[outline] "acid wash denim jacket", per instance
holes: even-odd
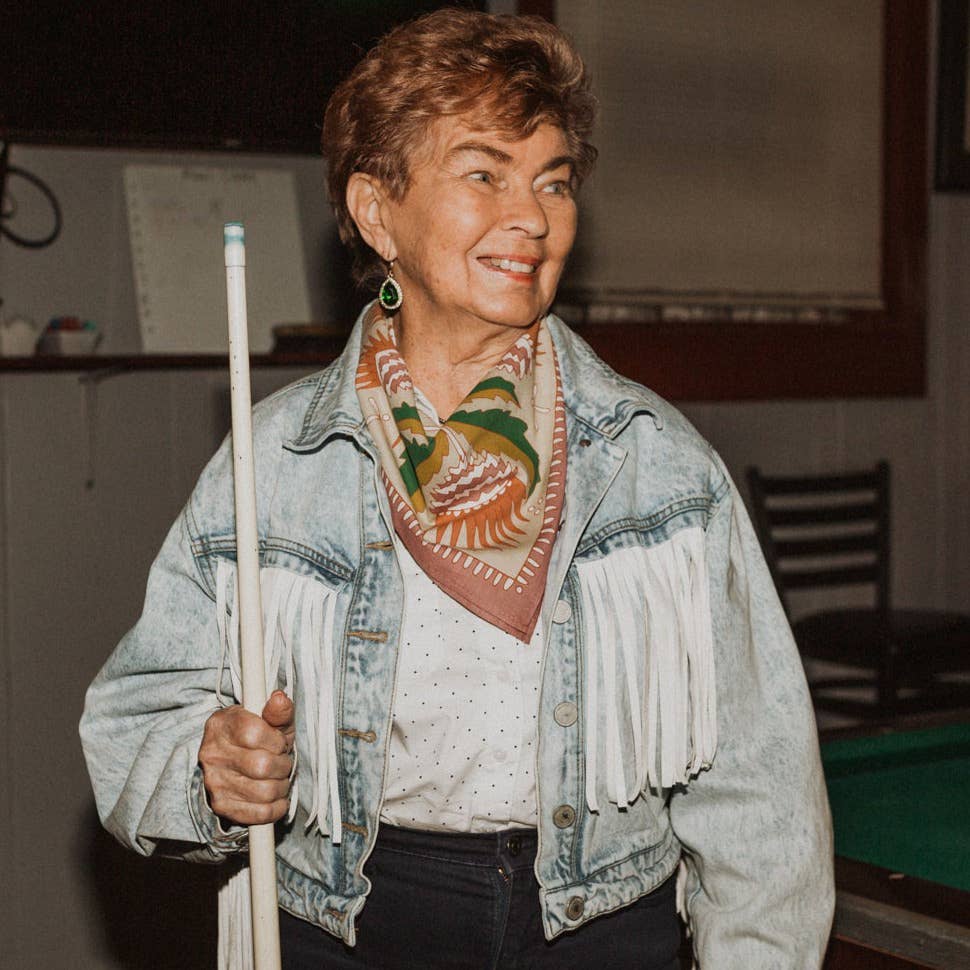
[[[679,871],[679,897],[701,970],[816,968],[821,964],[833,910],[831,827],[814,722],[799,656],[743,506],[718,456],[679,413],[649,391],[609,370],[561,321],[549,316],[568,414],[567,501],[548,574],[542,617],[545,640],[541,679],[537,781],[539,850],[535,866],[545,933],[549,939],[633,902]],[[293,695],[297,712],[297,765],[290,817],[277,825],[279,905],[354,945],[355,923],[369,892],[366,863],[376,839],[385,779],[404,597],[379,459],[365,426],[353,386],[362,330],[360,320],[343,355],[330,367],[275,394],[255,409],[254,424],[263,607],[269,683]],[[233,625],[235,552],[231,449],[225,444],[209,464],[151,569],[143,615],[107,662],[88,692],[81,733],[101,819],[119,840],[143,855],[159,852],[215,862],[245,850],[245,829],[223,829],[208,806],[197,758],[205,720],[239,696],[237,638]]]

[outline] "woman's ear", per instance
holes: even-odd
[[[348,210],[364,241],[386,262],[391,262],[398,256],[387,221],[387,208],[385,204],[385,193],[379,181],[371,175],[359,172],[355,172],[350,175],[346,190],[346,199]]]

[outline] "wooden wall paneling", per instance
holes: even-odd
[[[8,484],[8,503],[2,523],[16,567],[2,577],[7,605],[4,659],[11,681],[5,713],[10,761],[2,780],[16,837],[4,854],[5,884],[15,887],[0,964],[13,966],[84,967],[94,970],[154,970],[211,966],[214,959],[214,872],[208,868],[141,860],[114,843],[98,823],[77,733],[84,691],[114,646],[139,615],[149,567],[201,468],[224,433],[210,390],[213,375],[198,371],[180,374],[150,373],[114,376],[98,382],[93,465],[88,461],[89,421],[80,374],[0,375],[0,398],[7,410],[2,428],[2,477]],[[56,906],[36,906],[37,899],[57,900]],[[84,486],[93,467],[94,487]]]
[[[5,439],[8,506],[5,525],[15,566],[5,580],[9,609],[6,647],[11,672],[10,721],[13,844],[4,880],[17,887],[13,912],[8,914],[9,937],[24,966],[67,967],[72,954],[84,956],[83,964],[97,968],[113,966],[105,953],[85,845],[91,832],[91,797],[77,734],[84,688],[106,655],[110,626],[120,620],[112,606],[124,603],[126,582],[105,561],[102,550],[109,537],[103,534],[94,492],[86,492],[87,440],[81,388],[75,375],[40,379],[5,376],[3,382],[8,409]],[[143,508],[130,493],[126,498],[136,527],[127,540],[137,546],[140,521],[132,509]],[[56,901],[55,905],[37,905],[40,900]],[[130,510],[118,510],[118,520]]]

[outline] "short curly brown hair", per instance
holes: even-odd
[[[542,123],[552,123],[562,129],[575,162],[575,177],[578,185],[593,167],[597,152],[589,140],[596,112],[585,64],[567,37],[556,27],[540,17],[490,14],[455,8],[443,8],[392,29],[371,49],[334,91],[326,109],[321,143],[328,170],[328,187],[341,238],[354,254],[354,278],[360,283],[382,273],[380,259],[362,240],[346,206],[346,188],[351,174],[362,171],[379,179],[394,199],[401,200],[407,191],[414,146],[420,145],[430,126],[441,117],[469,113],[482,128],[493,128],[514,139],[526,138]]]

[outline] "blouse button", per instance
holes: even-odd
[[[578,896],[573,896],[568,901],[566,907],[566,917],[572,921],[578,920],[583,915],[584,909],[584,902],[582,898]]]
[[[578,709],[576,704],[567,701],[558,704],[554,710],[554,718],[557,724],[563,727],[568,727],[573,725],[576,721],[578,717]]]
[[[566,828],[572,825],[575,820],[575,811],[572,806],[565,804],[560,806],[553,812],[553,820],[555,825],[560,828]]]
[[[572,608],[567,600],[562,599],[557,602],[554,608],[552,618],[553,622],[557,624],[562,624],[568,621],[572,615]]]

